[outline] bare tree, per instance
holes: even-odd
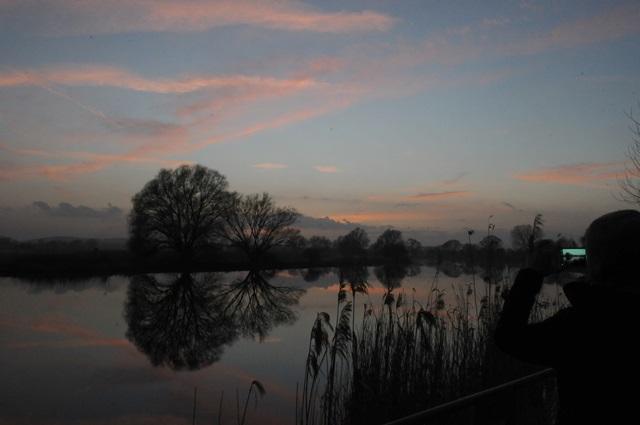
[[[332,242],[327,238],[323,236],[313,236],[308,239],[307,246],[304,251],[304,254],[308,261],[313,262],[317,261],[321,257],[326,255],[330,251],[332,246]]]
[[[368,235],[363,229],[357,227],[345,235],[338,237],[335,243],[342,256],[347,258],[364,257],[370,242]]]
[[[620,198],[625,201],[634,204],[640,205],[640,121],[634,117],[632,110],[627,115],[631,122],[630,127],[633,142],[628,149],[627,155],[631,163],[629,167],[627,167],[625,175],[620,182],[620,185],[622,190]]]
[[[441,245],[441,249],[442,249],[446,251],[457,252],[462,250],[463,246],[463,245],[460,241],[453,239],[447,241]]]
[[[231,206],[224,218],[224,226],[220,234],[226,240],[243,251],[251,261],[260,259],[267,251],[276,246],[282,245],[300,232],[288,226],[294,224],[299,215],[295,209],[287,207],[277,207],[268,192],[262,194],[244,195],[234,194],[231,201]]]
[[[376,254],[389,259],[400,260],[407,259],[408,252],[401,232],[394,229],[386,229],[377,239],[372,248]]]
[[[502,244],[503,244],[502,240],[498,237],[494,235],[488,235],[482,239],[479,243],[479,244],[482,249],[489,250],[496,250],[502,248]]]
[[[513,227],[510,233],[511,239],[511,244],[513,249],[517,251],[524,251],[528,250],[530,237],[533,233],[533,229],[531,225],[525,224],[521,224]],[[541,234],[533,236],[535,240],[536,240],[543,236]]]
[[[417,240],[413,238],[409,238],[406,243],[408,252],[410,256],[415,258],[423,255],[423,247],[421,243]]]
[[[228,184],[226,178],[216,171],[199,165],[190,166],[186,165],[172,170],[163,169],[133,197],[133,206],[129,217],[130,249],[139,252],[146,252],[166,248],[174,250],[186,257],[191,257],[196,249],[210,244],[228,208],[230,195],[227,191]]]

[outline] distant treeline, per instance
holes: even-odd
[[[464,264],[473,271],[476,264],[490,273],[502,264],[521,262],[533,253],[543,236],[543,219],[539,213],[531,224],[516,225],[511,232],[511,249],[505,248],[502,240],[493,234],[494,225],[489,223],[486,235],[477,242],[475,231],[469,229],[467,243],[452,239],[437,247],[425,247],[416,239],[405,240],[400,230],[387,229],[372,243],[366,231],[359,227],[333,240],[320,236],[304,237],[294,225],[300,214],[293,208],[278,206],[268,193],[246,195],[228,191],[227,179],[215,170],[199,165],[184,165],[172,170],[163,169],[133,197],[129,221],[128,251],[99,241],[55,238],[23,243],[6,238],[0,240],[0,273],[13,275],[128,274],[173,271],[190,271],[338,266],[351,264],[366,265],[393,263],[425,262],[433,265]],[[547,240],[546,247],[573,247],[575,242],[559,236],[556,241]]]
[[[354,264],[365,265],[377,265],[387,263],[417,263],[441,267],[447,274],[454,275],[471,272],[476,267],[489,272],[506,264],[518,266],[524,263],[528,254],[530,238],[525,225],[523,236],[523,226],[516,226],[512,232],[512,247],[506,248],[500,238],[490,234],[474,244],[472,234],[466,243],[451,239],[440,246],[424,246],[417,240],[410,238],[405,240],[400,230],[387,229],[372,244],[365,230],[357,228],[333,240],[323,236],[304,237],[297,232],[282,245],[274,247],[257,261],[248,257],[244,251],[231,244],[225,243],[204,247],[195,252],[187,265],[180,254],[169,250],[156,252],[151,255],[141,255],[128,250],[124,240],[112,240],[55,238],[23,242],[0,236],[0,274],[5,275],[49,275],[53,276],[129,274],[179,271],[187,267],[193,271],[245,270],[255,268],[284,268],[325,267]],[[558,249],[577,245],[574,241],[561,237],[551,241]],[[540,231],[533,239],[534,244],[543,240]]]

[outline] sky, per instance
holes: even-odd
[[[0,0],[0,234],[20,239],[49,236],[124,237],[132,196],[161,169],[196,162],[225,174],[232,190],[245,193],[270,192],[279,204],[292,206],[307,217],[330,218],[338,230],[344,221],[376,227],[392,226],[411,232],[431,232],[444,239],[475,229],[482,234],[491,222],[502,236],[515,224],[530,223],[536,213],[544,213],[548,235],[565,234],[578,238],[592,219],[611,210],[634,207],[619,201],[619,181],[627,165],[626,151],[632,142],[629,114],[640,107],[640,1],[567,1],[441,2],[421,0],[320,1],[72,0]]]

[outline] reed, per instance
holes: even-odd
[[[336,313],[337,320],[332,323],[329,313],[319,313],[311,331],[304,382],[299,395],[300,401],[296,416],[298,424],[368,424],[383,423],[460,397],[535,371],[533,366],[520,363],[502,354],[493,344],[493,333],[502,307],[503,297],[509,286],[508,270],[489,279],[482,294],[477,294],[475,284],[454,288],[456,302],[446,306],[443,289],[439,287],[439,271],[435,272],[427,300],[418,299],[413,290],[409,295],[397,289],[398,285],[388,285],[379,305],[363,304],[361,319],[356,321],[352,314],[357,292],[366,293],[368,284],[359,281],[356,292],[347,280],[341,278]],[[539,302],[532,315],[537,321],[549,314],[553,303]],[[553,397],[553,389],[545,388],[545,393],[539,387],[531,397]],[[552,413],[547,410],[538,416],[551,418]]]

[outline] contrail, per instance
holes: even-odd
[[[5,66],[4,68],[14,72],[18,72],[26,75],[33,84],[49,92],[50,93],[63,98],[71,102],[79,108],[110,124],[120,128],[123,126],[101,111],[93,107],[81,102],[69,95],[52,87],[53,85],[40,76],[33,76],[27,71],[10,68]]]

